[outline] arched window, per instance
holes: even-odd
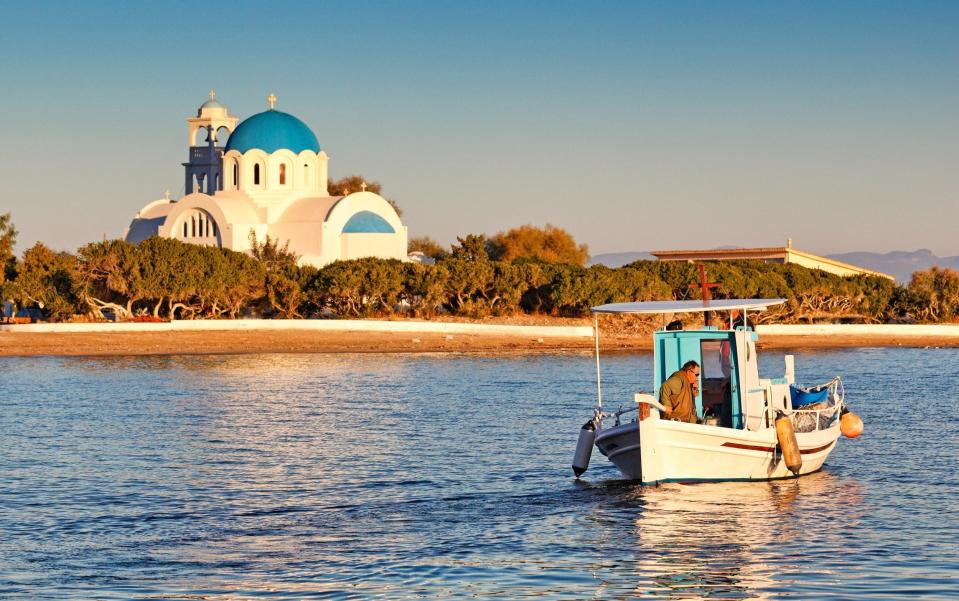
[[[279,183],[281,186],[286,184],[286,164],[284,163],[279,165]]]
[[[205,244],[215,243],[216,245],[220,245],[218,226],[213,216],[203,209],[195,208],[190,210],[181,217],[182,221],[182,228],[183,240],[194,243]]]
[[[233,164],[233,169],[232,171],[233,175],[233,179],[232,183],[234,188],[238,187],[239,180],[238,171],[238,163],[234,161]]]
[[[260,166],[261,165],[258,164],[254,165],[254,185],[260,185]]]

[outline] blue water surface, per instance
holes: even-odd
[[[619,473],[598,453],[582,481],[573,480],[569,465],[580,426],[589,416],[595,395],[595,366],[590,355],[282,355],[0,359],[0,597],[75,599],[545,599],[956,598],[959,578],[957,442],[959,351],[950,349],[855,349],[797,352],[797,378],[811,385],[842,374],[851,404],[867,424],[861,439],[842,439],[822,472],[793,481],[641,487],[619,480]],[[650,355],[612,355],[602,363],[606,406],[630,405],[633,392],[650,389]],[[782,352],[762,356],[763,376],[782,375]]]

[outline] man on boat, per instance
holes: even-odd
[[[672,374],[661,386],[659,396],[659,401],[666,409],[666,415],[668,419],[690,423],[697,423],[697,417],[694,402],[698,387],[698,380],[700,373],[700,365],[692,360],[685,363],[680,370]]]

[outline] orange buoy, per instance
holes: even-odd
[[[784,461],[786,466],[794,475],[799,473],[802,465],[802,460],[791,418],[785,415],[782,415],[775,420],[775,425],[777,437]]]
[[[843,412],[840,421],[840,428],[843,435],[849,438],[856,438],[862,434],[864,427],[862,419],[859,416],[849,410]]]

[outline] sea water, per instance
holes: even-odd
[[[959,596],[959,477],[957,473],[959,351],[942,349],[854,349],[796,352],[797,379],[812,385],[842,374],[850,406],[864,418],[865,434],[857,440],[841,439],[821,472],[794,481],[641,487],[623,480],[598,452],[581,481],[573,479],[570,466],[578,432],[595,401],[595,366],[590,355],[279,355],[0,359],[0,598],[113,599],[474,599],[793,598],[945,599]],[[604,397],[608,408],[631,406],[632,393],[650,388],[651,356],[613,354],[603,362]],[[782,375],[782,352],[762,356],[762,375]]]

